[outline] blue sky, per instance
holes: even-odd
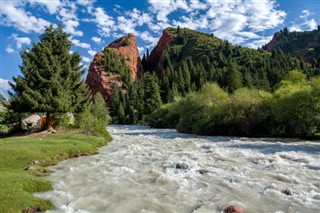
[[[38,42],[38,37],[50,23],[58,24],[62,23],[65,29],[71,36],[71,40],[74,45],[71,51],[79,51],[83,57],[83,63],[88,67],[94,55],[115,39],[128,33],[134,33],[137,37],[140,54],[144,53],[147,48],[151,50],[156,44],[164,28],[171,26],[186,27],[213,34],[222,39],[229,40],[231,43],[256,48],[271,40],[273,33],[287,26],[291,31],[314,30],[320,22],[320,0],[199,0],[135,0],[34,0],[0,0],[0,35],[1,39],[0,60],[0,88],[8,90],[8,80],[12,81],[12,77],[20,74],[19,66],[21,62],[19,52],[24,48],[30,47],[33,42]]]

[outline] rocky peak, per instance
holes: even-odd
[[[120,38],[111,43],[102,51],[97,53],[94,57],[89,67],[88,74],[86,79],[86,83],[90,89],[93,94],[99,92],[108,100],[112,96],[114,84],[119,88],[123,88],[123,82],[122,78],[125,77],[120,74],[123,70],[128,69],[130,70],[131,77],[134,81],[137,77],[141,77],[143,74],[143,67],[140,58],[136,42],[136,38],[133,34],[129,34]],[[115,62],[120,63],[120,65],[116,66],[109,70],[107,64],[112,64]],[[109,63],[110,60],[113,60],[113,63]]]
[[[269,43],[264,46],[264,49],[270,52],[272,52],[273,48],[277,45],[279,40],[280,40],[281,36],[282,33],[280,32],[276,32],[273,37],[271,41]]]
[[[141,77],[143,73],[143,69],[137,46],[136,37],[132,34],[130,33],[125,36],[118,39],[108,45],[107,48],[112,48],[125,58],[126,62],[126,63],[130,69],[132,78],[136,79],[137,76]]]
[[[162,70],[161,66],[162,62],[161,64],[163,58],[161,57],[163,52],[166,48],[176,37],[173,33],[166,29],[165,29],[162,34],[155,48],[151,51],[148,61],[150,68],[154,70]]]

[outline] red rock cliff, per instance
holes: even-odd
[[[176,36],[172,34],[172,33],[166,30],[164,30],[163,33],[156,46],[151,52],[148,60],[150,68],[154,70],[157,70],[161,72],[163,70],[162,65],[162,54],[163,52],[166,48],[176,37]]]
[[[92,62],[91,62],[86,80],[86,83],[93,94],[99,92],[109,101],[113,93],[112,89],[114,84],[121,88],[123,84],[121,77],[117,71],[112,70],[112,74],[109,69],[108,71],[103,64],[99,63],[101,61],[106,61],[105,56],[103,52],[98,52],[94,57]],[[125,59],[126,64],[130,70],[132,79],[143,76],[143,68],[138,51],[136,42],[136,38],[133,34],[129,34],[125,36],[118,39],[107,46],[106,48],[112,49]]]
[[[270,51],[268,52],[272,52],[273,49],[275,45],[277,45],[278,42],[281,36],[281,32],[276,32],[273,37],[271,41],[267,44],[265,46],[265,50]]]

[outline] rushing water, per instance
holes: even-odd
[[[48,212],[73,212],[84,213],[89,212],[128,213],[152,213],[156,212],[171,213],[178,213],[222,212],[225,207],[233,204],[242,206],[246,213],[261,213],[265,212],[288,213],[315,213],[320,212],[320,143],[294,140],[233,138],[229,137],[203,137],[191,135],[180,134],[173,130],[150,129],[146,127],[128,126],[110,126],[109,130],[115,140],[99,150],[101,154],[68,160],[50,168],[55,172],[47,178],[53,183],[53,191],[37,194],[38,197],[50,199],[57,209]]]

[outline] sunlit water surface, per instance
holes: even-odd
[[[224,137],[208,137],[180,134],[173,130],[150,129],[146,127],[130,126],[110,126],[109,130],[115,140],[99,150],[100,154],[94,156],[82,157],[68,160],[50,168],[55,171],[48,178],[53,184],[53,191],[42,193],[37,193],[36,196],[52,201],[57,209],[47,212],[76,212],[80,213],[93,212],[122,213],[187,213],[222,212],[225,207],[233,204],[242,206],[246,213],[261,213],[265,212],[290,213],[320,213],[320,143],[287,139],[260,139]]]

